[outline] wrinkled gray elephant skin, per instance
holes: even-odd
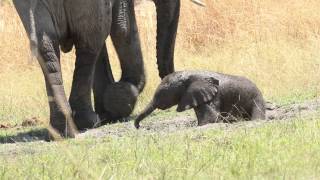
[[[110,34],[120,61],[122,72],[120,82],[128,83],[135,87],[129,89],[137,89],[139,94],[143,89],[145,82],[145,75],[139,37],[137,29],[134,11],[134,4],[132,0],[13,0],[13,2],[30,40],[31,51],[36,55],[43,72],[45,80],[50,109],[50,125],[63,136],[73,137],[75,132],[69,130],[72,125],[73,120],[77,128],[81,130],[94,127],[102,120],[108,122],[113,115],[106,111],[103,104],[105,90],[107,86],[114,83],[114,81],[105,44],[106,39]],[[174,71],[173,60],[174,46],[179,14],[180,4],[180,0],[155,0],[157,15],[157,57],[159,72],[161,78]],[[69,52],[74,45],[76,52],[76,56],[75,67],[70,98],[67,100],[62,79],[60,61],[60,49],[64,52]],[[93,87],[95,102],[95,113],[93,109],[90,92]],[[134,92],[128,94],[136,95]],[[126,112],[126,115],[132,112]]]
[[[133,110],[136,103],[139,92],[137,88],[129,83],[125,82],[117,82],[113,84],[108,86],[107,87],[104,94],[104,108],[106,112],[110,112],[108,113],[114,117],[110,118],[116,120],[122,121],[120,120],[125,120],[125,118],[120,119],[118,118],[124,117],[128,117],[131,113]]]
[[[203,125],[208,123],[212,123],[220,121],[226,121],[235,120],[235,118],[254,119],[265,119],[265,103],[261,93],[254,83],[247,79],[247,78],[206,71],[181,71],[170,74],[164,78],[158,87],[152,100],[148,105],[137,117],[135,121],[135,127],[140,128],[140,121],[150,114],[157,108],[163,110],[178,104],[177,111],[180,112],[193,108],[196,114],[198,121],[198,125]]]

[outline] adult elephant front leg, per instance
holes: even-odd
[[[115,3],[112,17],[113,17],[111,32],[111,37],[120,61],[122,72],[121,81],[128,82],[136,86],[140,92],[144,89],[145,81],[144,67],[139,36],[136,21],[134,9],[134,5],[133,1],[127,0],[120,0]]]
[[[74,5],[74,1],[64,1],[64,7],[69,10],[67,13],[69,21],[70,35],[74,42],[76,50],[76,60],[74,73],[71,92],[69,100],[73,113],[76,126],[81,130],[83,130],[95,127],[100,123],[100,119],[93,110],[91,98],[91,91],[93,83],[94,70],[96,62],[103,46],[107,37],[110,33],[112,14],[112,1],[88,0],[78,0],[76,6]]]
[[[162,78],[171,73],[174,72],[174,54],[176,35],[177,31],[180,12],[180,0],[154,0],[156,6],[157,16],[157,61],[159,72],[159,76]]]
[[[127,0],[120,0],[115,2],[115,4],[113,8],[111,34],[112,40],[119,58],[121,66],[122,71],[122,75],[120,81],[111,85],[107,87],[104,98],[104,110],[112,115],[111,121],[116,120],[129,116],[132,111],[133,111],[138,94],[143,90],[145,83],[145,77],[143,61],[139,37],[136,22],[134,11],[134,6],[133,1]]]
[[[62,78],[60,63],[60,58],[59,41],[57,33],[54,27],[54,24],[49,13],[42,2],[43,1],[13,1],[16,9],[21,19],[30,40],[30,45],[32,50],[36,55],[43,72],[45,79],[47,92],[50,108],[50,123],[52,127],[65,137],[75,137],[76,131],[71,115],[71,109],[67,100],[64,89]]]
[[[97,53],[86,48],[82,49],[76,49],[76,60],[74,73],[71,92],[69,101],[72,109],[74,120],[75,118],[75,123],[79,130],[83,130],[95,127],[95,126],[99,125],[100,121],[99,117],[97,115],[93,110],[91,99],[91,91],[93,80],[93,76],[94,68],[98,55]]]

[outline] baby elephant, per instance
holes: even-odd
[[[170,74],[164,78],[158,87],[152,100],[142,112],[137,117],[134,123],[136,129],[140,127],[139,122],[158,108],[164,110],[178,104],[177,112],[181,112],[191,108],[193,108],[197,117],[199,126],[209,123],[213,123],[222,120],[229,122],[235,118],[256,119],[265,119],[265,104],[261,93],[254,83],[247,79],[247,78],[206,71],[181,71]]]

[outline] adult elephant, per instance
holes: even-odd
[[[155,4],[157,13],[157,61],[159,73],[160,78],[164,78],[168,74],[174,72],[174,52],[175,42],[179,18],[180,10],[180,0],[152,0]],[[95,109],[101,118],[107,120],[102,122],[104,123],[113,122],[113,120],[117,120],[124,116],[128,116],[128,113],[112,114],[117,109],[122,109],[118,111],[126,112],[124,111],[130,112],[134,109],[131,107],[129,111],[125,109],[124,104],[130,104],[125,102],[137,98],[135,97],[125,99],[121,98],[121,94],[110,93],[111,98],[102,98],[106,88],[110,83],[114,82],[111,72],[110,65],[104,62],[109,62],[107,56],[103,56],[108,53],[101,53],[103,57],[98,59],[96,66],[95,75],[94,85],[93,87],[95,99]],[[131,71],[128,68],[134,63],[131,61],[124,61],[128,64],[121,64],[122,72],[122,76],[120,81],[126,81],[132,77],[139,74],[139,73]],[[116,49],[118,54],[122,52],[127,55],[127,59],[131,59],[131,55],[126,53],[122,51],[125,44],[116,44],[114,36],[111,31],[111,36]],[[106,103],[105,100],[115,99],[113,101],[109,101],[109,112],[105,107]],[[121,84],[118,88],[108,88],[114,91],[120,91],[119,88],[123,88]],[[134,93],[126,93],[126,97],[130,95],[134,96]],[[130,76],[125,74],[129,72],[133,72]],[[138,88],[139,92],[141,92],[142,88]],[[105,67],[108,67],[106,71]],[[134,24],[136,23],[134,19]],[[121,58],[119,55],[121,63]],[[140,45],[139,50],[140,52]]]
[[[145,77],[140,42],[137,29],[135,17],[133,0],[13,0],[14,5],[21,19],[30,41],[31,50],[36,55],[44,75],[50,110],[50,125],[63,136],[74,137],[77,129],[85,129],[94,127],[100,116],[107,120],[110,118],[108,113],[104,110],[102,101],[103,97],[103,92],[107,85],[114,82],[108,58],[105,42],[106,38],[110,34],[117,52],[121,64],[122,72],[121,82],[125,82],[131,84],[140,92],[142,91],[145,83]],[[174,71],[173,59],[175,39],[179,16],[180,0],[154,0],[157,12],[157,59],[159,74],[161,78]],[[68,102],[64,89],[60,63],[60,49],[65,53],[70,51],[74,45],[76,52],[76,60],[71,92],[70,98]],[[95,99],[95,106],[97,114],[93,110],[90,93],[92,85]]]

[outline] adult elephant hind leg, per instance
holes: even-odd
[[[53,38],[51,38],[44,33],[41,41],[39,45],[39,51],[38,60],[44,73],[48,98],[50,109],[50,122],[51,126],[55,129],[62,135],[66,137],[74,137],[77,132],[77,128],[74,124],[71,113],[71,109],[66,97],[63,84],[60,64],[59,57],[59,53],[58,42]]]
[[[43,72],[45,78],[46,86],[50,109],[50,125],[61,135],[67,137],[74,137],[77,132],[71,116],[71,110],[64,91],[60,63],[60,54],[58,37],[53,24],[50,14],[40,1],[14,1],[15,6],[23,23],[30,40],[31,48],[36,54],[38,60]]]
[[[114,83],[114,78],[112,72],[112,71],[109,60],[107,49],[105,43],[102,49],[101,48],[100,54],[97,61],[95,66],[94,81],[93,86],[94,100],[95,110],[97,114],[98,114],[102,124],[109,123],[112,117],[111,117],[109,113],[105,111],[103,101],[104,97],[103,96],[106,88],[108,84]]]

